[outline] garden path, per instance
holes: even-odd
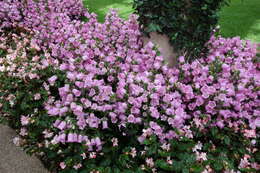
[[[16,135],[15,131],[8,127],[3,125],[0,125],[0,173],[48,173],[48,172],[37,158],[33,156],[31,157],[24,152],[21,148],[15,146],[12,141],[13,139]]]

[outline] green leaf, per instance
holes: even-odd
[[[159,25],[158,25],[154,23],[150,23],[148,27],[148,32],[161,32],[162,31]]]
[[[202,166],[196,163],[197,164],[193,165],[191,169],[192,169],[192,172],[197,173],[201,173],[204,169]]]
[[[222,170],[223,169],[223,165],[222,165],[221,161],[217,160],[213,163],[213,168],[218,171]]]
[[[111,157],[108,156],[107,158],[103,160],[100,164],[101,166],[108,167],[111,163]]]
[[[217,127],[213,127],[213,129],[212,127],[210,131],[213,137],[217,135],[218,133],[218,128]]]
[[[156,166],[166,171],[173,171],[174,169],[174,167],[173,166],[168,164],[168,163],[163,160],[156,160],[155,165],[156,163]]]
[[[185,168],[182,170],[182,173],[189,173],[190,172],[189,169]]]
[[[230,145],[230,138],[227,136],[224,137],[224,142],[226,145]]]

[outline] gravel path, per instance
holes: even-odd
[[[35,157],[27,155],[21,148],[17,147],[13,144],[12,140],[16,135],[15,131],[6,126],[2,125],[0,125],[0,173],[48,173],[48,172],[43,166],[39,160]]]

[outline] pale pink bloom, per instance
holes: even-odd
[[[49,138],[53,136],[53,132],[49,132],[48,130],[44,130],[43,133],[44,134],[44,138]]]
[[[196,152],[196,160],[202,161],[203,159],[203,161],[207,160],[207,154],[205,152],[201,152],[200,154],[200,152]]]
[[[60,111],[59,108],[53,107],[49,109],[48,112],[49,115],[54,115],[52,116],[58,115]]]
[[[260,170],[260,164],[255,162],[253,163],[251,163],[251,167],[257,170]]]
[[[163,150],[168,151],[170,150],[170,144],[168,144],[164,143],[161,147]]]
[[[34,73],[30,73],[29,76],[30,79],[34,79],[38,77],[38,75]]]
[[[13,138],[13,141],[14,145],[19,146],[21,145],[22,141],[20,137],[17,137]]]
[[[130,155],[134,158],[136,157],[137,153],[136,149],[134,147],[132,148],[131,149]]]
[[[108,124],[107,121],[102,121],[102,127],[103,129],[107,129],[108,128]]]
[[[250,164],[247,158],[244,158],[240,160],[240,164],[239,164],[238,168],[247,168]]]
[[[154,168],[154,163],[153,158],[147,158],[146,161],[147,166],[152,168],[153,166]]]
[[[86,153],[85,153],[81,154],[81,155],[83,159],[83,160],[87,158]]]
[[[38,56],[34,56],[32,60],[32,61],[37,62],[39,61],[40,57]]]
[[[245,129],[244,132],[244,136],[245,136],[249,138],[256,138],[256,132],[253,128],[252,130]]]
[[[53,77],[52,75],[52,77],[48,79],[49,84],[52,86],[53,86],[55,82],[58,78],[55,74]]]
[[[22,116],[21,119],[21,124],[24,126],[29,124],[30,120],[30,118],[25,116]]]
[[[202,143],[199,141],[197,145],[196,144],[192,150],[194,152],[195,152],[202,149]]]
[[[65,169],[66,167],[66,166],[65,162],[61,162],[60,165],[61,169]]]
[[[167,158],[167,163],[171,165],[172,165],[173,161],[171,159],[169,155]]]
[[[18,133],[22,136],[24,136],[28,135],[27,129],[25,128],[21,128],[20,133]]]
[[[91,152],[89,156],[91,160],[92,159],[95,159],[96,157],[96,153],[95,152]]]
[[[77,170],[81,168],[82,166],[82,164],[80,163],[78,164],[73,166],[73,168]]]
[[[40,100],[41,96],[41,94],[40,93],[36,93],[34,96],[34,100]]]
[[[67,124],[65,123],[67,122],[62,121],[57,127],[58,129],[63,130],[64,130]]]
[[[113,147],[119,146],[118,145],[118,139],[116,138],[112,138],[111,142],[113,143]]]
[[[152,171],[152,173],[157,173],[157,169],[155,168],[153,168]]]

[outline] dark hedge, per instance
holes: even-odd
[[[135,12],[140,16],[139,21],[142,26],[142,29],[145,34],[149,35],[150,32],[156,32],[160,33],[165,34],[170,38],[170,42],[174,47],[179,54],[186,54],[186,58],[191,60],[192,59],[199,57],[202,53],[206,53],[207,51],[205,44],[209,39],[217,25],[218,21],[218,13],[221,7],[228,4],[230,0],[162,0],[134,0],[134,6]]]

